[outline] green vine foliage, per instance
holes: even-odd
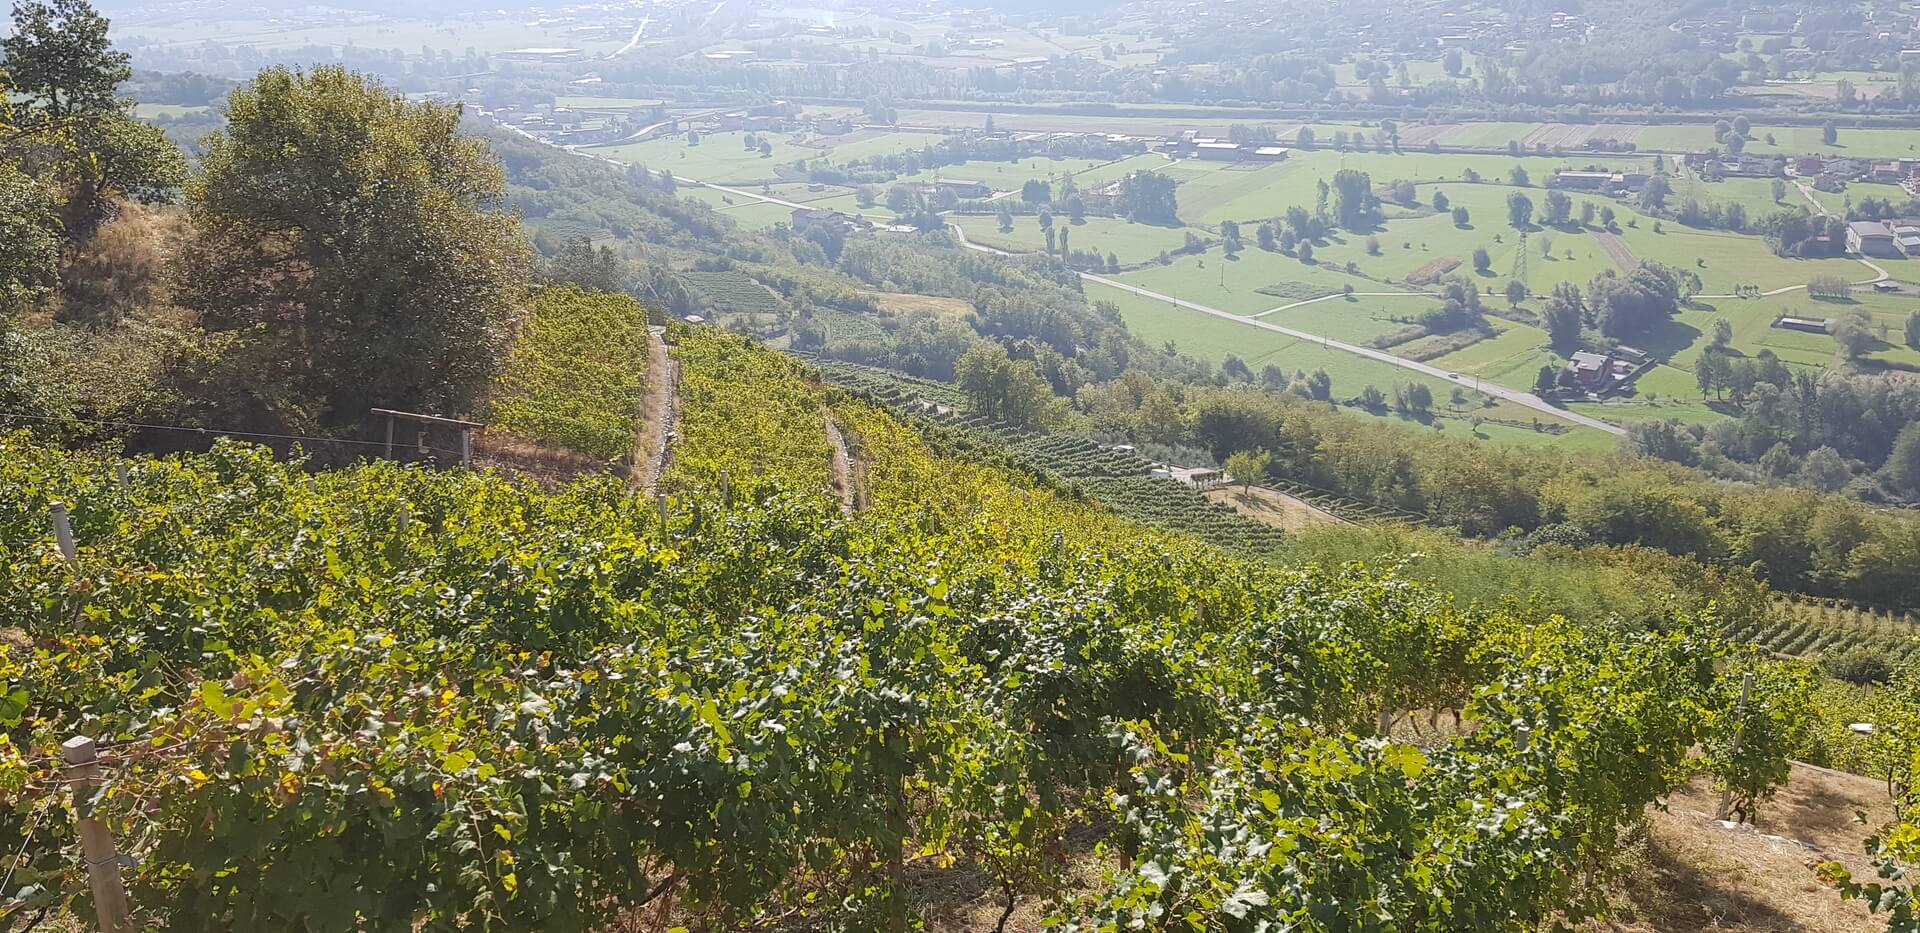
[[[650,339],[647,310],[629,296],[586,291],[567,284],[545,287],[533,301],[502,372],[490,409],[493,426],[605,460],[617,459],[632,452],[643,397]]]
[[[1909,660],[1898,667],[1887,685],[1864,707],[1851,710],[1874,728],[1868,736],[1846,736],[1850,744],[1857,745],[1855,764],[1884,780],[1894,803],[1896,819],[1865,840],[1865,853],[1871,857],[1875,871],[1875,879],[1858,879],[1844,862],[1829,860],[1818,865],[1818,873],[1847,899],[1863,901],[1872,912],[1885,917],[1889,930],[1898,933],[1920,933],[1920,886],[1913,877],[1913,866],[1920,863],[1920,784],[1914,777],[1920,770],[1920,666]]]
[[[551,492],[493,475],[373,464],[312,475],[253,447],[223,442],[205,455],[133,461],[123,489],[111,459],[0,439],[0,846],[28,854],[0,896],[0,921],[59,906],[85,911],[87,894],[55,754],[69,735],[99,738],[108,776],[99,811],[137,861],[126,872],[141,924],[158,930],[588,930],[668,895],[709,930],[739,930],[768,917],[830,930],[910,926],[909,866],[963,862],[985,871],[1005,897],[1038,899],[1066,930],[1515,930],[1593,911],[1577,881],[1609,861],[1621,827],[1686,774],[1687,748],[1710,737],[1720,644],[1687,619],[1660,633],[1586,629],[1522,610],[1471,612],[1420,586],[1360,567],[1286,570],[1130,525],[985,466],[934,457],[919,437],[873,408],[787,386],[791,398],[748,417],[797,437],[830,406],[867,462],[872,509],[848,516],[822,487],[810,441],[790,465],[740,463],[739,441],[689,423],[668,520],[610,477]],[[1382,714],[1464,707],[1462,735],[1424,749],[1374,733]],[[1106,826],[1097,885],[1081,883],[1075,830]],[[79,558],[61,558],[46,524],[51,501],[71,504]],[[690,374],[699,355],[759,352],[682,341]],[[733,480],[729,505],[707,477],[723,468]]]

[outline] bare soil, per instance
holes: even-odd
[[[664,328],[653,328],[649,348],[646,394],[643,398],[640,425],[635,438],[631,482],[635,487],[652,490],[667,468],[677,405],[677,367],[664,340]]]
[[[1596,230],[1592,234],[1596,242],[1622,272],[1629,272],[1638,267],[1639,262],[1626,244],[1618,235],[1602,230]]]
[[[1862,846],[1864,838],[1892,817],[1882,784],[1867,778],[1797,764],[1789,783],[1771,800],[1762,804],[1752,831],[1729,829],[1713,819],[1719,801],[1708,777],[1699,777],[1669,799],[1667,812],[1650,811],[1648,830],[1636,863],[1620,884],[1615,901],[1619,917],[1591,928],[1612,933],[1785,933],[1869,933],[1886,930],[1884,919],[1877,922],[1859,902],[1844,901],[1816,877],[1811,866],[1828,859],[1844,862],[1858,875],[1873,873]],[[1867,811],[1866,823],[1855,822],[1856,810]]]
[[[1272,489],[1256,486],[1245,492],[1238,486],[1206,492],[1206,496],[1214,501],[1228,503],[1250,518],[1284,530],[1295,530],[1320,525],[1341,523],[1342,519],[1322,510],[1303,500]]]

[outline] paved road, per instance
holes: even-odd
[[[1450,375],[1447,371],[1371,348],[1350,344],[1314,334],[1236,314],[1142,288],[1097,274],[1081,272],[1081,278],[1188,309],[1245,325],[1321,344],[1477,390],[1551,416],[1618,436],[1626,434],[1619,426],[1559,408],[1530,393],[1505,388],[1482,380],[1476,385],[1472,380]],[[969,242],[959,227],[951,227],[964,247],[978,251],[1006,255],[1004,251]]]

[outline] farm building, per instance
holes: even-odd
[[[1920,253],[1920,226],[1908,221],[1896,221],[1890,225],[1895,240],[1895,244],[1902,255],[1913,258]]]
[[[1821,175],[1824,170],[1824,164],[1821,158],[1815,157],[1801,157],[1794,160],[1791,164],[1791,174],[1800,177],[1815,177]]]
[[[1198,158],[1211,160],[1226,161],[1239,160],[1243,155],[1243,148],[1238,144],[1229,142],[1210,141],[1195,143],[1195,154]]]
[[[1254,158],[1270,161],[1283,161],[1289,157],[1289,151],[1286,147],[1272,146],[1262,146],[1253,150],[1252,154]]]
[[[1774,322],[1773,327],[1823,334],[1827,334],[1832,320],[1823,318],[1817,319],[1786,316],[1782,316]]]
[[[961,179],[937,179],[934,183],[934,190],[950,191],[960,198],[983,198],[989,196],[993,193],[991,187],[980,181]]]
[[[1615,176],[1612,172],[1563,171],[1555,173],[1548,183],[1550,187],[1584,190],[1604,190],[1612,185]]]
[[[1883,223],[1872,221],[1856,221],[1848,224],[1847,245],[1849,251],[1864,255],[1894,258],[1901,256],[1893,232]]]

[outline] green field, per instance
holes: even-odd
[[[1037,179],[1056,183],[1064,176],[1074,176],[1076,184],[1084,186],[1083,177],[1104,166],[1119,163],[1103,160],[1060,158],[1028,157],[1012,162],[970,161],[923,171],[922,175],[936,175],[942,178],[980,181],[999,191],[1017,191],[1026,181]]]
[[[644,142],[586,148],[588,154],[630,164],[642,164],[654,170],[668,169],[678,176],[710,182],[746,185],[781,180],[794,173],[791,166],[796,159],[830,158],[837,163],[880,154],[902,153],[938,142],[937,135],[909,133],[885,133],[850,139],[844,143],[828,143],[832,138],[801,137],[789,133],[755,132],[755,138],[772,144],[770,158],[745,148],[743,130],[701,134],[698,145],[689,145],[683,135],[663,137]]]
[[[1094,250],[1103,255],[1111,253],[1123,264],[1130,265],[1150,261],[1162,252],[1177,249],[1184,244],[1186,230],[1132,223],[1122,219],[1105,217],[1087,217],[1084,224],[1071,224],[1064,215],[1053,218],[1056,230],[1068,231],[1069,246],[1075,251]],[[1045,250],[1046,238],[1036,216],[1014,216],[1014,230],[1002,234],[995,214],[950,215],[948,219],[960,226],[972,242],[1016,252],[1039,252]]]
[[[1746,150],[1753,153],[1772,154],[1802,154],[1821,153],[1867,157],[1908,157],[1920,149],[1920,129],[1871,128],[1863,129],[1848,127],[1842,121],[1835,145],[1823,142],[1821,125],[1797,126],[1776,126],[1756,125],[1751,128]],[[1642,149],[1691,150],[1711,148],[1714,144],[1712,123],[1652,126],[1641,132],[1637,142]],[[1776,141],[1770,144],[1765,141],[1770,133]]]
[[[1435,407],[1445,415],[1451,391],[1458,384],[1325,346],[1174,306],[1097,283],[1085,285],[1089,300],[1117,304],[1130,330],[1155,347],[1171,342],[1181,352],[1216,361],[1231,355],[1239,356],[1257,373],[1270,364],[1288,372],[1325,369],[1331,377],[1334,397],[1342,400],[1358,394],[1365,385],[1373,385],[1390,395],[1393,383],[1425,382],[1434,393]],[[1461,439],[1470,439],[1474,432],[1465,417],[1476,413],[1486,418],[1518,421],[1523,427],[1487,422],[1480,427],[1480,439],[1505,444],[1528,445],[1550,444],[1600,448],[1611,446],[1615,439],[1602,432],[1581,427],[1560,435],[1528,428],[1535,419],[1552,423],[1552,417],[1504,402],[1481,408],[1469,385],[1469,395],[1476,399],[1457,417],[1440,417],[1429,424],[1390,413],[1376,417],[1386,422]],[[1343,406],[1342,410],[1363,417],[1361,410]],[[1344,304],[1338,299],[1321,304]]]
[[[562,96],[555,99],[555,106],[580,110],[629,110],[633,108],[655,106],[667,103],[664,99],[652,98],[621,98],[586,96]]]
[[[1531,156],[1518,159],[1468,154],[1435,154],[1417,150],[1399,154],[1374,152],[1344,153],[1325,149],[1297,152],[1285,162],[1258,166],[1190,160],[1161,166],[1180,183],[1179,201],[1182,218],[1190,223],[1215,224],[1222,220],[1256,220],[1278,216],[1294,205],[1314,209],[1319,181],[1330,181],[1342,168],[1367,172],[1377,187],[1399,178],[1419,182],[1456,182],[1472,171],[1488,182],[1504,183],[1515,166],[1524,169],[1537,186],[1558,170],[1582,168],[1592,163],[1616,170],[1647,167],[1649,159],[1627,156],[1597,156],[1593,158],[1560,158]]]
[[[1511,387],[1531,389],[1542,366],[1560,367],[1565,361],[1547,348],[1547,334],[1537,328],[1498,319],[1488,319],[1500,335],[1429,361],[1430,365],[1463,373],[1469,373]]]
[[[1232,261],[1223,259],[1217,249],[1203,256],[1177,256],[1169,266],[1155,266],[1117,276],[1127,283],[1238,314],[1253,314],[1289,303],[1287,299],[1257,292],[1258,288],[1284,282],[1299,282],[1337,292],[1347,284],[1359,291],[1375,290],[1372,282],[1344,274],[1326,264],[1306,264],[1291,256],[1249,248]]]
[[[1850,205],[1858,203],[1868,198],[1879,198],[1897,206],[1907,203],[1911,198],[1899,185],[1864,182],[1851,182],[1841,192],[1824,192],[1808,186],[1812,194],[1827,210],[1837,213],[1845,213]]]
[[[1718,181],[1708,181],[1691,171],[1684,171],[1672,178],[1673,198],[1676,205],[1681,199],[1691,198],[1702,204],[1740,204],[1751,224],[1770,214],[1784,210],[1804,212],[1809,208],[1806,199],[1795,186],[1783,180],[1779,182],[1784,188],[1783,198],[1777,202],[1772,195],[1774,180],[1758,178],[1729,178]]]

